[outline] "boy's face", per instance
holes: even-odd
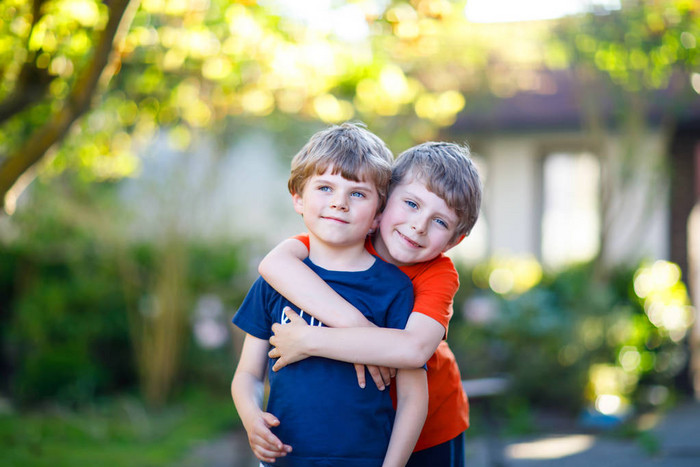
[[[457,217],[453,209],[447,206],[444,200],[427,189],[423,182],[412,177],[393,188],[379,222],[380,233],[375,240],[375,248],[382,257],[396,265],[403,266],[431,260],[458,243],[460,240],[452,241],[457,225]]]
[[[292,195],[295,211],[303,216],[304,222],[310,233],[329,245],[338,246],[348,246],[362,243],[372,227],[376,227],[376,218],[378,203],[378,194],[373,182],[357,182],[343,178],[340,174],[332,174],[332,166],[322,174],[316,175],[308,179],[301,195],[297,194]]]

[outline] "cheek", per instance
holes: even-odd
[[[385,210],[380,220],[379,227],[381,229],[386,229],[390,228],[393,222],[393,218],[389,212],[388,214]]]

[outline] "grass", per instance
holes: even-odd
[[[73,411],[60,407],[18,414],[0,415],[0,449],[3,466],[44,467],[71,467],[85,465],[93,465],[105,467],[136,466],[143,467],[173,465],[183,458],[189,449],[198,443],[215,437],[223,432],[241,426],[231,399],[215,398],[206,393],[190,394],[168,407],[159,411],[146,410],[139,400],[125,397]]]

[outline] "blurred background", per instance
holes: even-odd
[[[304,229],[285,188],[291,158],[315,130],[347,120],[362,121],[397,153],[426,140],[446,140],[469,145],[485,185],[483,209],[473,233],[450,253],[462,279],[448,338],[465,380],[505,382],[494,396],[473,398],[471,437],[495,429],[498,437],[537,432],[544,417],[592,430],[610,430],[645,440],[639,419],[700,395],[700,327],[697,320],[700,276],[700,7],[695,0],[506,1],[380,0],[286,2],[282,0],[3,0],[0,4],[0,446],[7,465],[180,465],[194,447],[241,429],[228,389],[243,337],[229,322],[257,274],[257,262],[277,242]]]

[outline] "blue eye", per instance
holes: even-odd
[[[331,190],[330,187],[326,186],[321,186],[317,189],[319,189],[319,191],[323,191],[326,192]]]
[[[407,206],[408,206],[413,209],[415,209],[419,206],[416,203],[410,200],[406,200],[405,202]]]
[[[360,192],[352,192],[351,195],[353,197],[365,198],[365,194]]]
[[[441,226],[445,228],[448,228],[448,224],[444,221],[443,220],[438,218],[439,219],[435,219],[435,222],[439,224]]]

